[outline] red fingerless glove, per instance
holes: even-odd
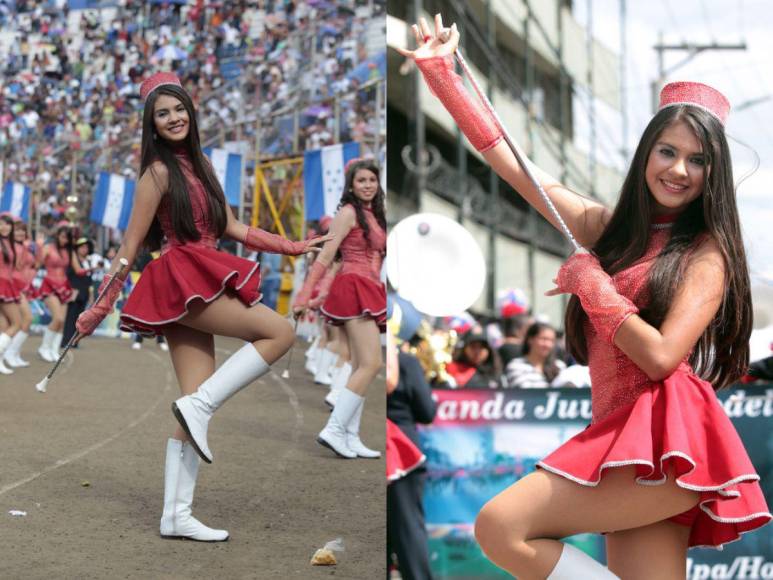
[[[318,308],[323,304],[329,293],[330,288],[337,274],[338,273],[332,270],[328,270],[324,275],[317,287],[317,295],[309,301],[308,305],[312,308]]]
[[[603,269],[595,256],[583,253],[574,255],[565,262],[558,272],[557,281],[558,288],[562,291],[577,295],[589,319],[596,330],[608,343],[612,344],[614,336],[622,323],[631,315],[639,312],[638,308],[627,298],[618,293],[611,277]]]
[[[105,317],[113,311],[114,306],[121,294],[126,277],[119,276],[115,283],[110,285],[104,296],[79,316],[76,322],[76,328],[79,333],[84,336],[91,335]],[[98,290],[98,297],[102,292],[105,287],[106,288],[112,278],[112,275],[106,275],[103,280]]]
[[[484,152],[496,146],[503,136],[493,116],[479,99],[468,92],[461,77],[454,71],[454,60],[452,54],[444,57],[434,57],[415,60],[417,66],[423,75],[428,86],[433,94],[437,97],[452,116],[461,130],[478,151]]]
[[[305,282],[302,288],[297,294],[293,303],[293,308],[306,308],[310,299],[310,297],[314,288],[324,275],[327,269],[327,266],[323,264],[317,258],[310,269]]]
[[[271,233],[261,229],[249,227],[243,243],[248,249],[259,252],[266,252],[293,256],[305,253],[309,250],[309,245],[307,241],[291,241],[279,235]]]

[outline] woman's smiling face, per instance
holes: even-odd
[[[166,94],[158,96],[154,104],[153,120],[157,132],[160,137],[168,141],[175,143],[183,142],[188,135],[190,124],[190,120],[188,112],[183,103],[175,97]]]
[[[694,200],[703,193],[705,175],[708,168],[706,158],[699,140],[687,124],[682,121],[677,121],[663,130],[649,154],[645,175],[647,186],[655,202],[654,215],[660,215],[678,213],[684,209]]]

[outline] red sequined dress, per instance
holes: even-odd
[[[740,535],[766,524],[772,518],[758,482],[759,478],[735,429],[717,398],[711,384],[696,377],[686,358],[671,375],[662,381],[654,382],[619,349],[599,336],[587,321],[585,326],[592,383],[592,424],[541,461],[538,466],[582,485],[597,486],[605,469],[636,465],[636,482],[643,485],[665,484],[667,471],[673,468],[678,486],[701,493],[698,505],[689,511],[670,519],[674,522],[692,527],[688,545],[719,548],[724,544],[738,539]],[[618,292],[630,299],[641,309],[647,303],[646,284],[650,268],[670,237],[670,223],[652,223],[649,244],[644,256],[629,268],[612,276]]]
[[[46,271],[46,274],[40,287],[39,296],[43,299],[51,295],[55,295],[59,300],[61,304],[67,303],[72,296],[73,290],[66,276],[66,270],[69,264],[69,252],[65,249],[60,249],[54,244],[49,244],[47,253],[43,265]]]
[[[163,334],[163,327],[177,321],[187,314],[189,305],[193,300],[214,301],[228,288],[244,305],[251,306],[261,299],[259,264],[216,249],[217,239],[212,231],[206,194],[203,184],[196,176],[187,154],[181,151],[174,153],[187,183],[195,225],[202,237],[197,241],[177,240],[172,224],[170,196],[164,194],[156,214],[166,238],[159,258],[148,263],[125,303],[120,316],[122,330],[139,333],[146,336]]]
[[[2,247],[0,250],[0,302],[6,303],[11,302],[18,302],[20,298],[20,290],[14,282],[14,276],[15,266],[14,257],[10,243],[5,239],[0,240]],[[9,258],[6,262],[6,254]]]
[[[365,317],[372,317],[383,331],[386,323],[386,294],[384,285],[381,281],[380,275],[386,244],[386,234],[369,208],[365,208],[365,216],[370,230],[367,239],[361,227],[357,223],[339,246],[343,259],[341,268],[331,285],[328,295],[321,307],[322,313],[331,324],[342,325],[346,320]]]

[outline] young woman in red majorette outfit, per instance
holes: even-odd
[[[141,146],[142,158],[131,217],[121,246],[100,291],[119,270],[118,263],[122,257],[133,263],[141,246],[156,250],[165,236],[160,257],[147,265],[120,313],[122,329],[147,335],[164,334],[183,396],[173,403],[173,412],[179,424],[166,446],[164,506],[159,529],[163,538],[186,538],[202,541],[222,541],[229,538],[228,532],[207,527],[190,515],[200,458],[209,463],[213,460],[207,441],[208,424],[214,412],[234,394],[269,371],[271,364],[285,354],[294,341],[294,333],[288,321],[259,302],[259,264],[217,250],[217,240],[225,236],[243,243],[250,250],[295,255],[311,251],[327,237],[295,243],[276,235],[244,225],[235,219],[212,167],[202,153],[196,117],[192,99],[173,73],[158,73],[143,81],[139,91],[144,103]],[[89,335],[110,312],[121,293],[121,284],[110,285],[105,298],[80,315],[76,326],[81,335]],[[215,370],[214,335],[238,338],[248,342]]]
[[[348,338],[343,325],[325,324],[324,331],[330,333],[330,338],[327,342],[326,349],[330,351],[335,357],[329,366],[330,390],[325,398],[325,402],[329,407],[333,408],[341,391],[346,385],[352,373]],[[337,253],[336,259],[316,286],[308,303],[309,309],[315,311],[324,322],[325,318],[321,311],[321,307],[326,301],[333,283],[342,266],[340,252]]]
[[[352,373],[345,388],[341,390],[329,420],[316,440],[344,458],[379,457],[380,453],[364,446],[359,437],[359,426],[364,404],[364,396],[368,386],[382,366],[380,333],[384,331],[386,314],[386,296],[380,273],[386,245],[386,223],[384,211],[384,193],[379,183],[379,168],[371,159],[349,161],[346,171],[344,191],[339,204],[339,209],[330,226],[330,232],[335,237],[326,244],[310,269],[303,287],[297,294],[293,307],[296,316],[301,315],[308,308],[313,288],[324,275],[340,248],[343,266],[332,283],[327,298],[320,308],[328,323],[344,326],[352,356]]]
[[[14,243],[14,221],[12,215],[5,211],[0,216],[0,314],[8,321],[8,326],[0,335],[0,374],[13,374],[12,370],[6,367],[3,363],[5,352],[10,346],[21,325],[21,312],[19,304],[21,296],[20,290],[14,282],[14,272],[16,268],[16,253]]]
[[[33,317],[30,306],[28,301],[35,298],[37,293],[32,283],[36,272],[36,262],[34,244],[28,244],[25,223],[17,217],[14,221],[14,233],[16,257],[16,268],[13,273],[13,281],[20,293],[19,307],[21,316],[20,327],[4,354],[4,361],[12,368],[18,368],[30,366],[28,362],[21,358],[21,348],[28,337]]]
[[[592,381],[592,425],[537,464],[539,468],[488,502],[477,517],[475,535],[488,558],[520,579],[633,578],[684,578],[688,546],[719,547],[769,522],[771,517],[751,461],[714,391],[744,374],[747,367],[752,317],[748,272],[735,198],[731,161],[724,128],[730,104],[717,90],[699,83],[670,83],[661,92],[659,110],[644,131],[614,211],[578,195],[534,166],[533,171],[579,243],[591,252],[577,252],[559,270],[556,289],[547,294],[573,293],[567,312],[566,337],[575,359],[589,364]],[[415,59],[428,84],[487,162],[557,228],[556,222],[502,138],[502,132],[489,110],[467,92],[454,70],[453,54],[460,38],[454,26],[447,42],[442,42],[423,20],[415,29],[418,49],[402,53]],[[587,532],[606,533],[608,569],[559,538]],[[445,37],[442,21],[437,16],[436,32]]]
[[[65,222],[60,222],[56,229],[53,241],[43,245],[38,261],[45,269],[46,273],[40,288],[39,293],[51,316],[51,322],[44,330],[43,339],[37,353],[46,361],[53,362],[58,361],[63,332],[64,321],[66,316],[67,304],[73,297],[73,290],[66,276],[67,268],[71,261],[72,253],[72,234],[70,226]]]

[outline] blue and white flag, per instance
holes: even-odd
[[[122,176],[105,172],[100,172],[97,188],[94,197],[90,217],[91,221],[107,227],[116,228],[123,231],[127,228],[132,209],[135,187],[135,182]]]
[[[235,207],[239,207],[240,203],[240,199],[242,168],[242,155],[237,153],[230,152],[225,149],[220,149],[204,148],[203,153],[209,157],[216,175],[220,184],[224,191],[226,199],[229,205]]]
[[[360,156],[360,145],[356,141],[334,145],[315,150],[306,151],[304,155],[304,170],[305,216],[307,221],[318,220],[325,215],[333,216],[341,197],[345,183],[344,169],[347,162]]]
[[[3,190],[2,197],[0,200],[0,211],[5,212],[10,212],[13,216],[21,218],[26,222],[29,218],[29,213],[31,189],[23,184],[14,182],[7,182]]]

